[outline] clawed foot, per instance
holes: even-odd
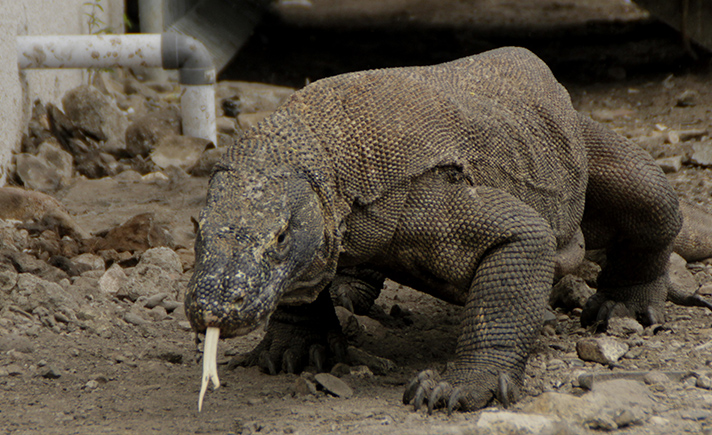
[[[670,288],[669,278],[665,274],[652,281],[647,283],[614,288],[604,286],[588,300],[582,312],[581,321],[583,326],[597,325],[601,329],[606,329],[609,319],[617,317],[627,317],[635,319],[645,326],[665,323],[664,303],[668,296]]]
[[[581,314],[581,325],[588,326],[596,325],[602,329],[606,329],[609,319],[614,318],[629,317],[637,320],[642,324],[646,326],[665,323],[665,316],[663,306],[640,304],[629,302],[621,302],[608,299],[603,295],[596,293],[587,302]]]
[[[237,366],[257,366],[265,373],[275,375],[281,372],[294,374],[302,372],[306,367],[314,367],[318,373],[327,371],[331,361],[343,362],[347,361],[347,345],[346,340],[334,333],[326,333],[308,328],[304,328],[272,321],[263,340],[254,350],[231,361],[228,368],[233,368]]]
[[[347,351],[348,344],[343,334],[327,292],[323,292],[315,302],[307,305],[291,307],[280,307],[273,314],[268,323],[266,335],[254,350],[231,361],[228,367],[245,366],[257,366],[266,373],[274,375],[280,372],[291,373],[300,373],[308,366],[312,366],[319,372],[327,371],[331,362],[348,362]]]
[[[417,375],[408,385],[403,396],[403,404],[412,403],[416,412],[427,404],[428,413],[432,415],[433,409],[445,407],[449,415],[455,410],[466,411],[472,411],[485,407],[495,398],[507,408],[519,398],[519,386],[508,373],[503,372],[497,375],[489,373],[475,372],[465,376],[466,371],[456,372],[447,372],[441,375],[432,370],[425,370]],[[463,377],[472,380],[462,381]]]

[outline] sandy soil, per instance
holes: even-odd
[[[7,320],[0,327],[0,433],[24,434],[169,433],[234,434],[271,433],[349,433],[354,434],[471,433],[480,413],[447,415],[416,412],[400,403],[405,383],[418,371],[430,367],[442,368],[453,357],[460,309],[395,284],[388,284],[370,317],[359,318],[362,329],[351,337],[354,345],[375,355],[392,360],[398,368],[386,374],[352,374],[341,377],[353,388],[355,395],[347,400],[324,393],[301,395],[296,393],[297,375],[267,376],[255,368],[226,369],[230,357],[249,350],[260,341],[261,332],[220,343],[219,363],[222,386],[206,395],[203,412],[196,412],[201,368],[192,333],[185,326],[185,318],[179,312],[161,321],[137,326],[126,323],[117,315],[103,333],[77,328],[56,332],[46,328],[28,328],[18,335]],[[617,45],[635,48],[635,62],[627,63],[610,41],[590,43],[568,59],[590,59],[586,63],[564,62],[555,64],[577,108],[646,146],[657,157],[683,155],[684,168],[668,177],[682,196],[711,206],[712,171],[689,163],[694,143],[708,143],[709,135],[677,143],[668,132],[710,128],[712,71],[703,62],[687,60],[674,38],[664,37],[660,47],[651,47],[643,26],[630,31],[629,24],[622,24]],[[188,177],[172,183],[146,183],[115,180],[79,181],[57,195],[80,225],[93,232],[109,228],[140,212],[151,210],[170,226],[180,246],[192,247],[191,215],[196,217],[204,199],[207,179]],[[635,370],[702,371],[711,369],[712,349],[706,346],[712,332],[712,317],[708,311],[668,306],[668,330],[644,339],[647,344],[636,358],[623,359],[616,371]],[[584,393],[570,382],[573,371],[606,372],[612,370],[595,363],[576,363],[575,341],[592,333],[579,328],[577,315],[558,311],[556,324],[540,337],[527,369],[526,394],[519,408],[531,402],[544,391]],[[663,427],[649,422],[621,430],[623,434],[703,432],[712,426],[712,400],[703,397],[705,390],[680,384],[656,395],[659,405],[656,412],[669,422]],[[316,65],[314,77],[353,65],[345,60],[323,69],[324,60],[317,57],[297,61],[296,72]],[[533,41],[550,60],[562,44],[561,40],[539,35]],[[264,75],[262,81],[292,83],[306,77],[289,73]],[[635,14],[617,4],[596,18],[602,20]],[[712,274],[703,262],[691,266],[700,282],[712,281]],[[553,2],[552,10],[578,16],[572,2]],[[595,74],[588,67],[596,56],[606,67]],[[270,68],[269,60],[253,66],[254,75]],[[552,359],[566,362],[561,370],[546,369]],[[407,313],[397,318],[388,314],[396,304]],[[245,65],[232,71],[232,78],[256,79],[251,75],[239,76]],[[256,45],[276,35],[258,32]],[[690,104],[679,104],[684,91],[691,91]],[[488,46],[510,41],[505,38],[487,39]],[[49,366],[61,376],[54,378],[44,376]],[[115,301],[117,313],[128,302]],[[568,44],[562,50],[570,54],[576,49]],[[645,58],[656,65],[646,70]],[[247,56],[257,50],[247,46]],[[512,12],[512,1],[503,13]]]

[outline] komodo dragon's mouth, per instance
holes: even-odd
[[[208,327],[205,333],[203,360],[203,369],[201,386],[198,403],[198,407],[199,413],[202,409],[202,404],[209,382],[212,380],[215,389],[219,388],[220,384],[217,369],[217,358],[218,342],[220,335],[220,329],[216,327]]]

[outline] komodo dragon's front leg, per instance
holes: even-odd
[[[540,327],[553,276],[555,239],[548,223],[535,211],[508,193],[490,187],[474,187],[465,182],[457,182],[435,171],[414,182],[406,207],[403,221],[386,256],[391,262],[390,266],[405,283],[447,300],[466,304],[454,364],[442,375],[429,371],[422,372],[408,386],[403,397],[404,403],[413,403],[416,409],[427,403],[429,410],[446,405],[447,409],[475,410],[483,407],[496,397],[506,405],[514,401],[519,391],[528,354]]]

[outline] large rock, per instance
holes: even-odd
[[[88,233],[81,228],[58,201],[50,196],[42,193],[14,187],[2,187],[0,191],[0,219],[12,219],[26,223],[31,222],[43,224],[46,228],[50,228],[62,236],[67,235],[75,239],[84,239],[89,237]]]
[[[552,289],[549,302],[552,307],[561,307],[569,311],[578,308],[583,308],[586,302],[595,292],[586,282],[582,277],[571,275],[566,275],[555,284]]]
[[[180,259],[175,252],[167,248],[159,248],[150,250],[143,254],[140,261],[129,274],[128,279],[120,289],[117,295],[135,301],[142,297],[149,297],[161,293],[167,293],[175,299],[180,292],[182,287],[181,281],[182,267]]]
[[[73,159],[70,153],[63,150],[55,140],[49,140],[40,144],[37,155],[23,153],[16,155],[16,171],[18,176],[22,181],[25,186],[33,190],[45,192],[53,192],[69,184],[73,174]]]
[[[11,299],[15,305],[27,312],[32,312],[40,306],[52,311],[68,308],[74,310],[79,309],[79,303],[72,294],[67,291],[59,284],[45,280],[29,273],[21,273],[18,277],[16,287],[11,294]]]
[[[163,136],[178,135],[182,134],[181,117],[178,108],[174,106],[171,106],[162,110],[148,114],[138,119],[127,128],[125,137],[127,154],[132,157],[137,156],[147,157],[151,153]]]
[[[169,134],[161,137],[156,144],[154,149],[151,154],[151,160],[162,169],[166,169],[171,166],[175,166],[187,171],[197,164],[202,154],[211,143],[209,140],[195,137]]]
[[[611,365],[615,363],[628,351],[629,347],[627,344],[610,337],[601,336],[599,337],[585,338],[577,342],[576,347],[579,358],[585,361],[592,361],[607,365]]]
[[[154,213],[143,213],[133,217],[123,224],[110,230],[102,237],[95,240],[92,248],[96,251],[106,251],[113,250],[117,252],[143,252],[151,248],[161,246],[173,246],[173,240],[172,236],[166,227],[157,221]]]
[[[113,99],[109,97],[93,86],[87,85],[82,85],[67,92],[62,100],[65,114],[72,122],[88,136],[102,143],[101,149],[114,155],[122,153],[125,148],[125,132],[128,126],[128,120],[124,114],[118,107]]]

